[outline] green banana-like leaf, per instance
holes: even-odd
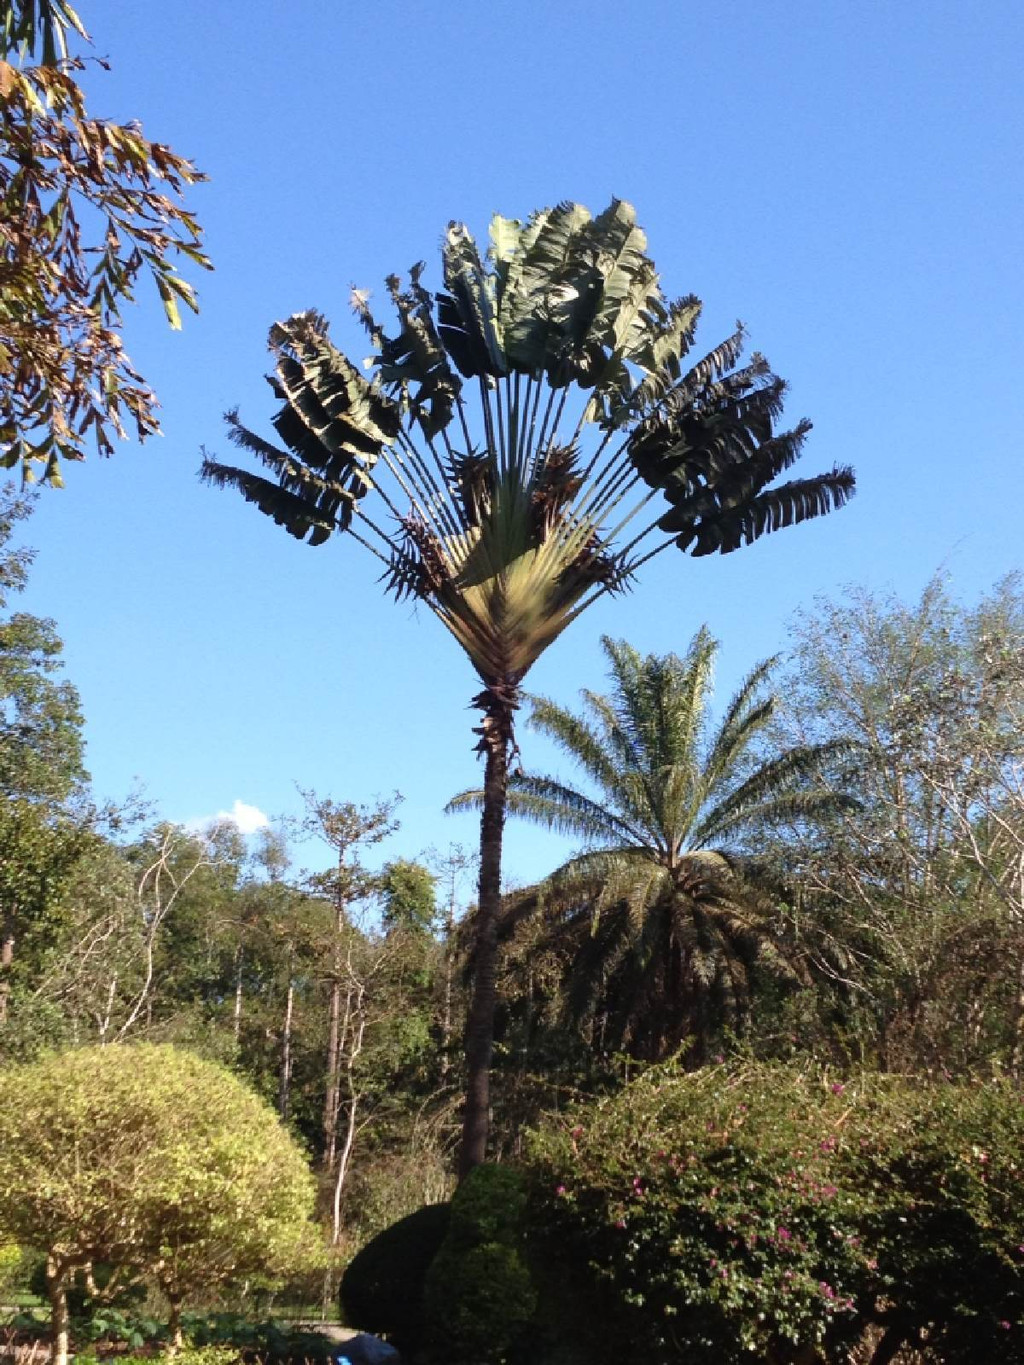
[[[460,372],[466,377],[479,376],[500,377],[509,371],[496,324],[493,276],[486,271],[472,236],[463,224],[451,223],[442,250],[445,283],[448,293],[438,296],[438,325],[441,338]]]
[[[305,496],[289,491],[277,484],[239,468],[225,465],[204,456],[200,474],[203,481],[218,487],[233,487],[242,494],[245,500],[253,504],[296,538],[303,539],[308,536],[310,545],[317,545],[327,541],[335,528],[333,520],[318,516],[314,504]]]
[[[521,233],[515,255],[510,260],[504,287],[501,293],[498,323],[509,365],[521,373],[530,374],[544,369],[551,380],[549,335],[558,329],[554,319],[559,307],[574,296],[578,286],[572,280],[573,252],[580,233],[592,216],[582,205],[564,202],[531,216]]]
[[[795,480],[761,494],[744,505],[726,510],[716,516],[701,519],[697,525],[685,529],[675,542],[680,549],[688,549],[695,558],[716,552],[729,553],[767,534],[812,518],[822,516],[846,504],[855,489],[855,479],[852,470],[847,467],[837,467],[830,473],[803,480]],[[662,518],[658,524],[663,529],[671,529],[662,525],[666,518]]]

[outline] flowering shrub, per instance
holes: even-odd
[[[670,1065],[651,1070],[617,1096],[583,1107],[533,1136],[531,1159],[531,1231],[538,1248],[548,1245],[573,1266],[596,1340],[623,1345],[650,1362],[791,1361],[815,1351],[832,1360],[873,1326],[877,1360],[890,1359],[899,1342],[927,1345],[938,1360],[1024,1359],[1024,1102],[1009,1084],[944,1087],[867,1074],[843,1081],[822,1072],[766,1065],[720,1066],[686,1074]]]

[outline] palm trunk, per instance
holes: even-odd
[[[459,1165],[460,1180],[485,1160],[489,1125],[490,1090],[489,1086],[496,998],[497,925],[500,911],[502,838],[505,818],[512,721],[511,706],[487,705],[481,743],[486,755],[480,850],[479,900],[473,958],[473,988],[466,1030],[467,1087]]]

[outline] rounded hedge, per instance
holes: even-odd
[[[494,1365],[507,1360],[534,1320],[537,1297],[524,1256],[527,1200],[522,1172],[509,1166],[481,1165],[471,1172],[454,1193],[450,1229],[427,1274],[424,1301],[427,1339],[441,1361],[479,1365],[482,1360]]]
[[[351,1261],[343,1276],[340,1288],[341,1306],[345,1322],[364,1331],[386,1336],[401,1348],[418,1345],[423,1335],[424,1284],[428,1270],[448,1232],[452,1208],[446,1203],[425,1206],[386,1228],[364,1246]]]

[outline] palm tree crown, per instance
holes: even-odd
[[[609,696],[583,691],[583,714],[576,714],[547,699],[534,698],[530,726],[546,734],[568,753],[588,779],[586,792],[550,777],[516,773],[510,779],[508,811],[584,841],[584,849],[549,877],[538,898],[547,911],[550,942],[570,951],[567,1011],[578,1019],[601,1015],[607,1046],[628,1046],[654,1057],[689,1033],[707,1033],[711,997],[737,1010],[749,995],[750,969],[757,960],[784,967],[771,933],[774,904],[752,860],[742,854],[748,835],[773,820],[815,819],[844,801],[815,787],[812,777],[832,745],[795,748],[760,763],[750,751],[772,716],[776,700],[764,691],[777,660],[765,660],[748,675],[716,727],[709,720],[716,643],[704,628],[694,638],[685,656],[642,656],[626,643],[603,639],[613,686]],[[464,792],[451,807],[479,806],[480,792]]]
[[[228,413],[229,436],[268,470],[271,478],[205,458],[203,478],[234,487],[292,534],[315,545],[346,529],[382,560],[388,587],[426,602],[464,648],[485,686],[507,698],[543,650],[594,597],[625,584],[646,558],[673,544],[695,555],[731,551],[765,533],[839,507],[854,489],[850,469],[769,487],[799,456],[810,423],[775,433],[785,386],[758,354],[740,369],[743,327],[693,365],[687,361],[701,305],[693,296],[666,301],[631,205],[615,201],[595,219],[580,205],[564,203],[519,221],[495,216],[486,263],[465,226],[450,224],[442,251],[445,290],[433,296],[422,284],[423,263],[386,281],[400,327],[389,337],[370,312],[367,293],[355,290],[352,302],[373,343],[371,379],[332,345],[320,314],[297,314],[269,333],[276,369],[269,382],[282,405],[273,422],[282,445],[264,440]],[[659,493],[669,508],[649,507]],[[477,391],[475,414],[466,399]]]

